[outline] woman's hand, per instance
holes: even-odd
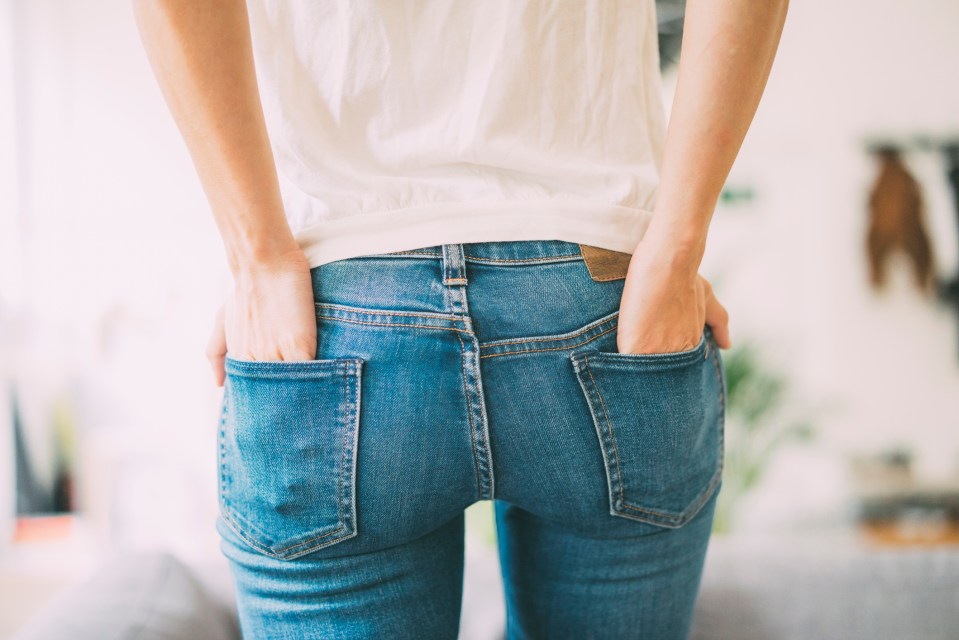
[[[620,353],[650,354],[690,350],[698,344],[705,324],[709,324],[720,348],[730,348],[727,311],[714,296],[709,282],[689,267],[691,263],[669,253],[644,249],[642,241],[630,261],[620,307],[617,334],[617,348]]]
[[[243,360],[302,360],[315,358],[317,342],[310,269],[286,219],[274,158],[259,95],[247,4],[241,0],[225,2],[185,2],[181,0],[134,0],[134,16],[155,77],[191,155],[223,241],[236,288],[216,316],[215,325],[206,350],[218,387],[223,385],[226,352]]]
[[[318,345],[312,276],[308,262],[302,251],[297,250],[235,273],[235,288],[217,314],[213,331],[208,343],[206,354],[211,363],[217,385],[222,387],[225,377],[225,354],[240,359],[263,361],[290,361],[315,359]]]
[[[662,353],[692,348],[697,344],[704,326],[709,325],[720,348],[729,348],[728,315],[712,294],[711,286],[696,273],[705,249],[708,229],[716,204],[756,111],[776,55],[787,12],[788,0],[686,0],[681,52],[674,95],[662,152],[653,216],[633,254],[621,304],[617,341],[622,353]]]

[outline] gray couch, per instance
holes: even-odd
[[[849,540],[795,535],[760,538],[715,537],[711,542],[691,640],[809,640],[813,639],[872,640],[959,640],[959,548],[880,550],[866,548]],[[223,562],[212,562],[206,566],[188,566],[172,554],[161,552],[118,553],[87,582],[62,594],[16,636],[16,640],[123,640],[234,640],[239,638],[229,572]],[[463,610],[475,620],[486,615],[487,635],[479,635],[474,624],[463,630],[469,640],[494,640],[498,634],[487,629],[501,627],[502,607],[476,612],[483,603],[466,597]],[[495,562],[495,555],[468,557],[467,576],[470,562]],[[486,566],[487,577],[495,567]]]

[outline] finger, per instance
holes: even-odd
[[[214,322],[214,326],[207,344],[206,354],[211,364],[213,371],[214,379],[217,386],[223,386],[225,377],[225,357],[227,350],[224,325],[224,321],[225,305],[220,307],[216,315]]]
[[[710,290],[707,296],[706,303],[706,322],[710,327],[718,345],[722,348],[728,349],[732,346],[728,323],[729,319],[729,314],[725,308],[712,293]]]

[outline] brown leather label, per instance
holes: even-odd
[[[594,281],[608,281],[625,278],[632,254],[583,244],[578,244],[590,275]]]

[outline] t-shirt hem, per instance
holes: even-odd
[[[591,202],[559,202],[552,200],[547,202],[446,203],[359,214],[330,219],[294,232],[294,236],[313,268],[333,261],[374,254],[415,249],[443,244],[528,240],[559,240],[590,245],[631,254],[643,236],[653,215],[652,211],[619,205]]]

